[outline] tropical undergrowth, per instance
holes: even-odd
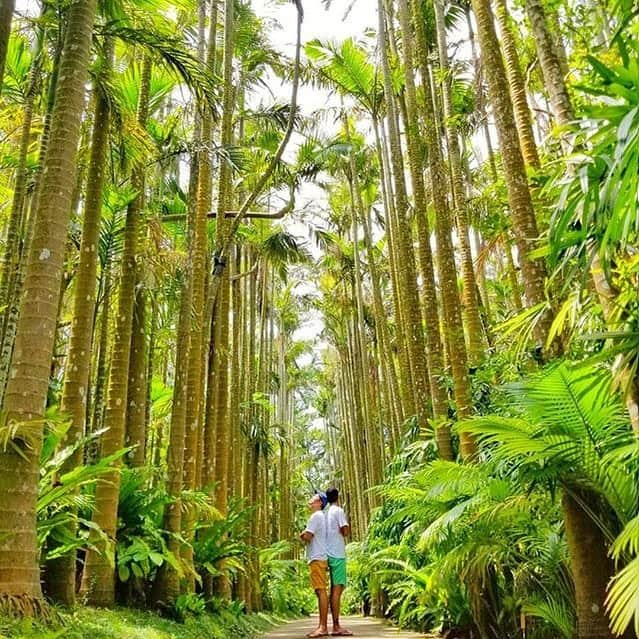
[[[608,611],[618,632],[630,622],[637,609],[637,470],[639,451],[620,397],[614,391],[608,370],[560,364],[521,383],[505,386],[503,399],[493,404],[493,413],[459,425],[476,436],[480,446],[480,463],[459,464],[416,455],[414,450],[429,451],[428,442],[414,444],[399,455],[386,482],[379,489],[384,499],[362,544],[351,545],[352,589],[347,598],[351,611],[366,604],[403,625],[424,631],[439,630],[486,637],[572,638],[576,621],[575,589],[562,510],[562,494],[588,496],[589,513],[609,544],[604,550],[615,557],[617,574],[608,593]]]
[[[314,596],[307,583],[306,568],[302,561],[289,558],[293,550],[288,542],[280,542],[259,551],[264,615],[247,615],[242,602],[226,603],[204,592],[203,576],[237,578],[245,575],[249,556],[258,551],[247,543],[247,523],[254,511],[238,500],[232,501],[226,514],[222,517],[206,491],[182,491],[182,505],[194,514],[197,522],[195,535],[190,544],[193,550],[193,568],[168,548],[169,533],[163,528],[164,513],[171,500],[158,468],[121,468],[117,539],[113,560],[116,570],[116,591],[119,604],[126,607],[110,613],[81,608],[71,613],[41,602],[41,610],[30,610],[27,620],[19,607],[25,604],[20,599],[0,601],[0,637],[46,637],[147,638],[252,637],[269,622],[268,613],[280,618],[305,616],[313,610]],[[64,440],[69,423],[57,413],[49,413],[42,454],[38,506],[38,535],[43,565],[70,552],[77,552],[80,563],[91,542],[90,533],[104,534],[91,523],[95,486],[129,450],[124,449],[116,455],[93,462],[89,459],[67,472],[64,464],[81,448],[89,450],[99,431],[66,446]],[[194,574],[198,592],[182,595],[168,606],[152,599],[153,585],[163,566],[168,564],[184,577]],[[190,542],[180,536],[183,545]]]

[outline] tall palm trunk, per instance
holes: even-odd
[[[597,497],[585,491],[577,489],[573,494],[572,490],[563,492],[562,507],[571,567],[574,580],[577,618],[577,639],[611,639],[615,636],[610,629],[610,622],[605,610],[605,600],[608,586],[614,573],[614,565],[606,551],[608,544],[604,534],[591,513],[597,511]]]
[[[135,166],[132,172],[131,183],[137,194],[128,207],[124,235],[124,249],[122,260],[116,321],[116,329],[108,385],[105,424],[106,431],[101,440],[101,457],[112,455],[122,449],[125,443],[125,430],[135,290],[137,278],[137,258],[145,184],[145,167]],[[94,540],[95,549],[87,552],[82,583],[82,591],[89,605],[112,606],[115,598],[115,572],[109,556],[114,556],[120,481],[119,468],[114,468],[96,487],[94,521],[107,536],[106,540],[96,535]],[[137,121],[141,128],[145,128],[148,116],[152,65],[150,58],[146,57],[143,64],[138,103]]]
[[[392,449],[399,445],[401,421],[401,413],[398,409],[399,391],[395,366],[390,344],[390,339],[388,327],[380,285],[380,277],[373,249],[372,236],[369,219],[369,214],[365,209],[362,198],[354,151],[350,151],[349,158],[350,170],[352,178],[352,187],[355,194],[355,217],[362,225],[364,233],[364,241],[373,295],[373,312],[375,320],[375,330],[381,356],[381,367],[386,393],[386,403],[391,415]],[[352,145],[350,129],[348,118],[344,117],[346,135],[348,141]]]
[[[12,19],[15,6],[15,0],[0,0],[0,93],[2,88],[6,60],[8,50]]]
[[[90,162],[88,171],[79,264],[77,269],[73,307],[73,318],[60,409],[70,417],[71,424],[65,438],[73,443],[85,435],[91,358],[87,355],[92,351],[96,298],[99,236],[105,178],[105,164],[110,132],[110,102],[101,92],[97,90],[93,129]],[[72,552],[51,562],[46,568],[47,596],[69,607],[75,603],[76,581],[76,554]],[[67,461],[61,472],[68,472],[82,464],[83,451],[80,447]],[[103,63],[102,78],[108,79],[112,62],[112,47],[109,46]]]
[[[396,263],[397,257],[395,230],[393,225],[394,215],[393,211],[392,188],[390,184],[390,170],[380,130],[380,124],[375,116],[373,122],[376,149],[381,173],[381,179],[382,193],[389,246],[389,266],[393,306],[393,313],[397,324],[401,324],[401,307],[399,278]],[[401,330],[397,336],[398,349],[397,364],[398,380],[398,395],[399,401],[398,412],[399,421],[403,422],[408,416],[415,414],[414,396],[411,387],[411,380],[406,343],[407,338]]]
[[[145,462],[147,397],[147,377],[149,353],[149,332],[148,293],[142,281],[141,271],[144,267],[138,263],[138,273],[136,277],[136,284],[131,341],[128,388],[127,393],[126,429],[125,444],[132,449],[128,455],[128,465],[134,468],[143,466]],[[142,224],[140,242],[145,241],[146,229]]]
[[[225,513],[227,506],[230,433],[228,403],[229,310],[229,301],[230,295],[228,269],[216,258],[216,268],[224,269],[220,282],[220,288],[215,307],[215,351],[214,356],[215,378],[215,420],[217,437],[216,462],[216,479],[217,483],[216,504],[221,513]],[[228,146],[232,143],[233,133],[234,92],[233,81],[234,29],[234,0],[225,0],[224,55],[223,74],[224,78],[223,111],[221,127],[221,145]],[[216,255],[223,250],[230,229],[225,219],[225,212],[230,209],[232,197],[232,176],[230,163],[223,161],[220,168],[217,214],[216,245]]]
[[[465,320],[466,336],[468,347],[468,359],[471,366],[476,367],[484,358],[485,336],[482,322],[471,248],[468,211],[465,189],[458,130],[456,123],[453,103],[451,70],[449,62],[445,20],[444,0],[435,0],[434,4],[441,76],[441,90],[443,106],[443,116],[451,175],[454,210],[454,218],[456,222],[461,261],[463,314]]]
[[[200,126],[200,152],[197,159],[198,175],[197,194],[190,232],[191,296],[191,320],[187,371],[186,430],[184,462],[184,488],[192,490],[198,487],[198,474],[202,480],[202,474],[198,462],[203,451],[202,433],[203,413],[202,401],[204,389],[204,346],[205,324],[208,320],[205,311],[206,306],[205,295],[208,255],[207,219],[212,205],[212,178],[211,147],[213,136],[213,126],[212,115],[206,106],[202,104],[203,110]],[[211,71],[215,70],[216,57],[217,5],[213,3],[210,17],[209,42],[207,53],[207,66]],[[194,515],[188,511],[181,520],[187,541],[193,536]],[[192,545],[184,545],[183,550],[184,558],[190,565],[193,561]]]
[[[450,352],[450,363],[452,371],[457,414],[459,418],[467,417],[472,409],[470,385],[468,375],[468,365],[458,293],[454,251],[452,244],[452,228],[446,190],[447,183],[438,131],[434,124],[435,114],[427,62],[427,46],[425,32],[420,19],[418,0],[413,0],[411,7],[416,26],[416,49],[414,51],[410,37],[404,41],[407,67],[411,62],[420,68],[423,86],[424,126],[425,140],[429,150],[428,157],[431,190],[436,216],[437,261],[443,311],[444,331]],[[472,458],[476,452],[475,440],[467,434],[461,433],[461,450],[463,458]],[[407,32],[409,28],[409,14],[406,0],[400,0],[400,18],[403,30]],[[451,456],[445,441],[441,454]]]
[[[4,335],[7,315],[12,304],[9,298],[12,284],[17,278],[20,264],[21,250],[21,231],[25,225],[25,206],[27,198],[28,172],[27,162],[29,149],[32,137],[32,126],[34,111],[34,103],[41,73],[40,64],[35,59],[30,70],[29,82],[25,98],[23,121],[18,154],[17,166],[15,176],[14,190],[6,237],[2,272],[0,276],[0,318],[0,335]],[[3,383],[0,398],[4,390]]]
[[[100,318],[100,332],[98,346],[97,360],[95,364],[93,406],[92,416],[90,424],[92,431],[100,430],[103,422],[106,387],[108,370],[108,358],[111,317],[111,300],[113,292],[113,273],[112,256],[108,254],[102,268],[101,282],[102,294],[102,310]]]
[[[525,0],[525,7],[532,29],[545,86],[547,87],[553,114],[557,123],[562,126],[567,125],[573,118],[573,111],[570,98],[567,89],[564,74],[553,36],[549,28],[546,12],[541,0]]]
[[[449,429],[446,424],[448,416],[448,402],[447,391],[444,385],[444,367],[442,342],[439,328],[440,324],[432,254],[430,245],[431,233],[428,218],[426,191],[420,154],[421,135],[418,118],[417,96],[413,68],[414,60],[412,35],[407,3],[404,1],[399,3],[399,16],[403,39],[406,110],[406,135],[417,222],[422,283],[424,322],[429,358],[429,370],[434,422],[440,455],[445,459],[452,459],[453,455]],[[448,274],[456,281],[456,273]],[[438,258],[441,251],[443,249],[438,244]]]
[[[465,4],[464,9],[468,32],[468,36],[471,52],[471,58],[473,63],[475,90],[475,95],[486,147],[490,170],[493,181],[497,182],[498,176],[492,139],[486,109],[482,66],[478,53],[472,17],[472,12],[469,4]]]
[[[533,133],[532,122],[524,79],[521,67],[519,54],[513,33],[512,21],[508,9],[507,0],[495,0],[496,15],[500,31],[510,91],[522,152],[526,165],[535,169],[540,168],[541,164]]]
[[[134,468],[143,466],[145,462],[146,433],[147,391],[147,376],[149,352],[149,332],[148,293],[142,281],[143,277],[141,272],[144,266],[138,263],[138,273],[136,277],[136,284],[131,341],[128,387],[127,391],[126,432],[125,440],[126,446],[132,449],[128,455],[128,465]],[[141,225],[141,231],[139,251],[146,235],[146,226]]]
[[[49,77],[46,110],[40,136],[38,165],[33,176],[35,187],[31,200],[29,213],[24,212],[19,247],[13,255],[13,261],[8,274],[9,283],[6,299],[9,303],[2,317],[0,354],[0,399],[4,398],[10,365],[14,347],[26,274],[26,265],[35,230],[35,213],[40,205],[40,198],[43,188],[43,177],[45,164],[52,131],[52,124],[62,52],[63,42],[58,41],[54,56],[52,72]],[[71,202],[75,199],[72,193]]]
[[[398,250],[396,261],[399,277],[401,307],[400,307],[402,328],[407,330],[407,348],[411,370],[416,413],[422,425],[426,424],[428,416],[427,398],[429,394],[428,369],[424,336],[421,321],[421,314],[416,285],[417,281],[412,243],[412,236],[407,217],[409,209],[404,176],[401,144],[397,121],[396,105],[392,87],[392,76],[388,57],[384,3],[380,0],[378,4],[379,18],[379,40],[384,79],[384,92],[388,110],[389,139],[395,199],[394,224],[396,231],[396,246]]]
[[[23,597],[28,601],[41,596],[36,529],[36,505],[39,457],[42,440],[41,418],[45,410],[53,351],[68,224],[72,201],[75,173],[74,167],[79,139],[94,20],[97,0],[74,1],[69,8],[67,34],[60,63],[61,71],[57,86],[50,141],[44,165],[42,190],[48,195],[41,199],[35,212],[33,242],[28,256],[21,314],[17,327],[15,349],[3,409],[9,424],[14,423],[17,428],[10,445],[0,451],[0,594]]]
[[[191,319],[191,308],[190,277],[187,271],[182,287],[176,346],[176,366],[173,390],[173,401],[167,457],[167,492],[171,498],[164,511],[163,527],[168,533],[167,547],[176,557],[182,552],[182,546],[179,540],[182,530],[182,505],[180,497],[182,493],[184,484],[183,477],[186,427],[187,370],[189,358],[189,350]],[[156,581],[152,597],[155,602],[174,602],[180,594],[180,578],[178,573],[169,563],[163,563]]]
[[[488,85],[490,99],[493,107],[502,156],[509,159],[503,165],[511,212],[527,302],[530,306],[546,304],[545,287],[546,268],[542,260],[530,257],[530,252],[534,249],[538,236],[537,224],[518,135],[503,62],[495,30],[490,0],[471,0],[477,21],[479,38]],[[552,313],[548,310],[543,313],[535,327],[535,336],[540,345],[544,345],[552,322]]]

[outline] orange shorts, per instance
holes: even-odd
[[[328,564],[327,560],[314,560],[309,563],[310,577],[311,583],[313,590],[322,590],[327,588],[328,570]]]

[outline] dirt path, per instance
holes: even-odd
[[[395,628],[390,627],[375,619],[356,617],[344,617],[341,624],[352,631],[355,637],[366,639],[423,639],[428,636],[406,631],[399,631]],[[316,628],[316,618],[301,620],[289,623],[268,633],[263,639],[305,639],[307,634]]]

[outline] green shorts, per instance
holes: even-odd
[[[328,562],[331,586],[346,586],[347,582],[346,558],[336,558],[328,556]]]

